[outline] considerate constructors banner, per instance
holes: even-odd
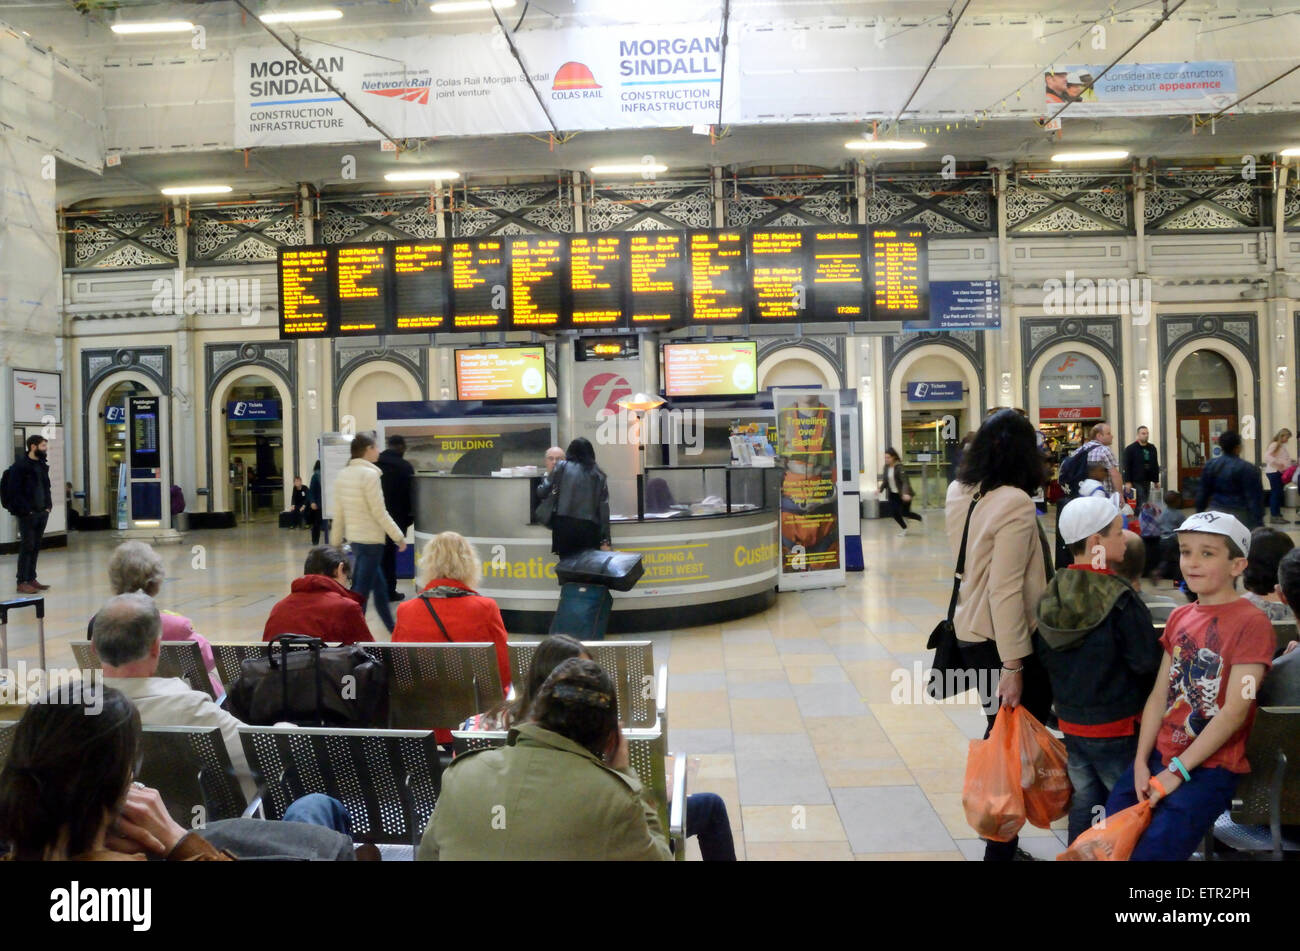
[[[632,26],[521,33],[515,37],[531,77],[561,131],[684,126],[718,122],[723,62],[717,22],[656,26]],[[550,131],[550,124],[502,36],[468,34],[357,43],[355,50],[302,42],[302,52],[319,72],[394,138]],[[367,125],[329,86],[281,47],[241,48],[234,58],[236,147],[315,144],[381,139],[381,134]],[[735,70],[733,45],[727,62],[728,84]]]

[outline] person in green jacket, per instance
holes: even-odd
[[[542,686],[533,707],[531,719],[511,729],[506,746],[459,755],[443,774],[442,791],[418,851],[417,860],[671,860],[671,851],[656,810],[629,764],[627,743],[618,721],[614,687],[608,675],[596,662],[573,657],[558,666]]]

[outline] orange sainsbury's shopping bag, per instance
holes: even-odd
[[[1010,707],[1001,707],[987,739],[970,741],[962,799],[967,821],[980,837],[1006,843],[1016,836],[1026,819],[1024,802],[1020,782],[1021,773],[1017,722]]]
[[[1137,843],[1151,822],[1152,800],[1148,799],[1106,818],[1103,824],[1089,829],[1079,835],[1066,851],[1057,856],[1057,861],[1128,861]]]
[[[1048,829],[1053,821],[1068,814],[1072,791],[1067,770],[1067,752],[1064,744],[1050,733],[1022,704],[1013,709],[1016,720],[1021,769],[1021,784],[1027,821],[1033,826]]]

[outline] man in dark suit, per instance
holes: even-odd
[[[394,435],[387,438],[387,449],[380,454],[376,463],[381,470],[381,483],[386,509],[403,533],[413,522],[414,469],[412,465],[404,459],[406,440],[400,435]],[[396,544],[390,539],[386,539],[382,564],[384,574],[390,586],[389,601],[401,601],[404,597],[397,591],[395,567]]]
[[[1124,449],[1122,464],[1125,487],[1135,488],[1137,509],[1148,501],[1151,484],[1160,482],[1158,452],[1156,446],[1149,442],[1149,431],[1146,426],[1138,427],[1136,441]]]

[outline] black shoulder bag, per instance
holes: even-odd
[[[549,528],[553,527],[554,512],[557,503],[562,462],[558,462],[550,477],[551,481],[550,490],[544,499],[539,502],[535,511],[535,521]]]
[[[939,622],[933,630],[927,643],[927,649],[933,649],[935,653],[926,685],[926,693],[936,701],[964,693],[975,686],[973,672],[962,656],[960,644],[956,636],[953,620],[959,597],[959,591],[965,568],[968,534],[973,511],[980,497],[977,491],[968,509],[954,573],[952,589],[946,617]]]
[[[431,598],[422,594],[420,598],[423,602],[446,640],[450,643],[453,641],[440,617],[438,616],[431,603]]]

